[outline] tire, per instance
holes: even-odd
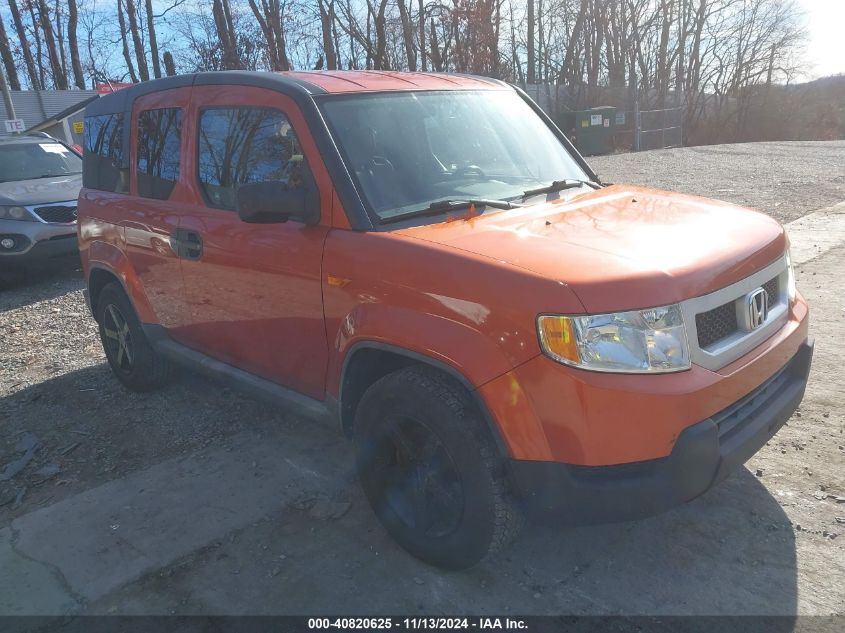
[[[106,285],[100,292],[96,313],[101,341],[109,364],[116,377],[128,390],[140,392],[150,391],[160,387],[166,383],[170,375],[170,362],[155,352],[144,333],[136,313],[122,287],[116,281]]]
[[[353,431],[359,480],[373,510],[392,537],[412,555],[434,566],[455,570],[468,568],[511,543],[521,528],[523,517],[515,505],[504,463],[485,424],[466,390],[451,378],[435,369],[420,365],[401,369],[380,379],[366,391],[356,411]]]

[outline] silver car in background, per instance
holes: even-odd
[[[82,179],[82,158],[66,144],[45,135],[37,134],[29,136],[13,136],[0,139],[0,270],[78,253],[76,226],[77,199]]]

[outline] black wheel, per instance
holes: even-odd
[[[96,313],[102,343],[109,364],[114,373],[124,386],[133,391],[148,391],[163,385],[169,376],[170,366],[166,359],[156,353],[145,336],[131,303],[120,285],[114,282],[103,287],[98,300]]]
[[[368,388],[357,409],[354,424],[354,436],[358,474],[365,493],[375,513],[393,538],[411,554],[432,565],[450,569],[463,569],[476,564],[486,556],[503,548],[517,535],[523,517],[514,505],[503,462],[485,425],[466,391],[451,378],[432,368],[412,366],[387,375]]]

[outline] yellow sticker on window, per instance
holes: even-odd
[[[82,121],[75,121],[77,122],[73,122],[72,127],[74,133],[77,134],[82,134],[84,131],[84,122]]]

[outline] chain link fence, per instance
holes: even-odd
[[[683,145],[683,127],[684,107],[652,110],[641,110],[634,113],[633,144],[631,148],[635,151],[676,147]]]

